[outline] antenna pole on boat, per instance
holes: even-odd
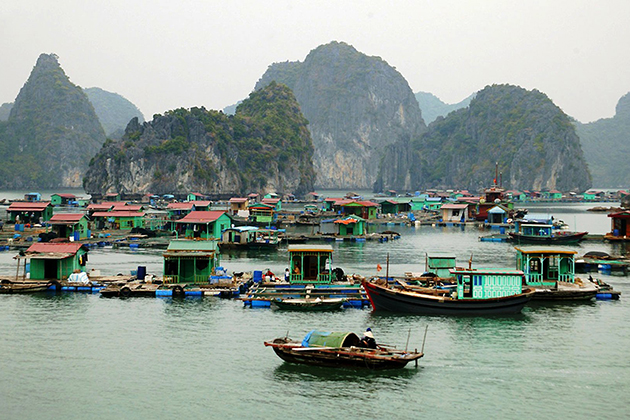
[[[387,253],[386,268],[386,280],[389,281],[389,252]]]
[[[472,270],[472,262],[473,258],[473,254],[472,252],[469,260],[469,270]]]
[[[428,272],[428,253],[425,253],[425,272]]]
[[[406,343],[405,352],[407,352],[408,346],[409,341],[410,337],[411,328],[409,328],[407,341]]]
[[[424,336],[422,345],[421,350],[422,355],[424,353],[424,349],[426,338],[428,327],[428,323],[425,328]]]

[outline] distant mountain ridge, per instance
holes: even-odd
[[[354,47],[342,42],[333,42],[316,48],[309,53],[303,62],[286,62],[272,64],[254,87],[257,91],[273,81],[285,84],[293,91],[302,111],[307,118],[315,152],[313,159],[317,176],[316,186],[322,188],[371,188],[376,179],[379,164],[386,146],[404,138],[409,138],[427,130],[419,106],[407,82],[401,74],[379,57],[371,57],[357,51]]]
[[[124,130],[129,122],[134,118],[138,118],[140,123],[144,122],[144,117],[140,110],[131,102],[122,96],[116,93],[109,92],[97,87],[93,87],[84,89],[102,125],[107,137],[119,138],[124,134]]]
[[[265,88],[255,92],[238,106],[236,115],[229,116],[219,111],[209,111],[204,108],[178,109],[154,116],[152,121],[142,124],[135,119],[130,122],[122,139],[118,141],[108,141],[92,160],[84,181],[84,188],[91,194],[114,192],[129,194],[148,193],[186,193],[193,191],[210,194],[242,195],[252,191],[261,192],[294,193],[300,197],[313,190],[314,172],[312,162],[313,149],[306,122],[292,92],[284,85],[272,83]]]
[[[12,189],[73,187],[81,187],[82,178],[90,159],[105,141],[105,134],[92,105],[81,88],[72,84],[58,62],[58,57],[53,54],[41,54],[27,81],[20,91],[10,111],[9,117],[0,133],[0,188]]]
[[[551,189],[583,191],[591,187],[591,177],[581,149],[579,139],[568,117],[543,93],[509,85],[491,85],[478,92],[468,107],[453,112],[431,124],[427,133],[408,142],[400,142],[389,147],[383,160],[375,190],[379,191],[390,189],[413,191],[429,188],[459,188],[477,191],[491,184],[495,173],[495,161],[499,165],[504,185],[512,189]]]
[[[615,115],[611,118],[606,118],[585,124],[574,122],[576,131],[580,138],[585,157],[590,167],[593,178],[593,186],[600,188],[627,188],[630,181],[630,93],[626,93],[618,102]]]
[[[451,112],[468,106],[475,95],[474,93],[469,96],[458,103],[450,104],[445,103],[432,93],[419,91],[414,94],[419,104],[424,120],[427,125],[434,121],[440,116],[444,117]]]

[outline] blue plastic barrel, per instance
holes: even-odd
[[[185,292],[185,296],[203,296],[203,291],[199,290],[186,290]]]
[[[80,233],[79,231],[75,231],[74,234],[74,239],[75,241],[79,241],[80,239]]]
[[[144,280],[146,275],[146,266],[138,266],[137,271],[137,279],[140,280]]]
[[[257,307],[269,307],[271,306],[271,302],[270,301],[258,300],[252,300],[251,303],[252,308]]]
[[[500,227],[500,234],[505,234],[506,230],[505,231],[505,227]]]
[[[620,236],[619,233],[619,229],[614,229],[613,232],[613,236]]]
[[[157,289],[156,292],[156,297],[172,297],[172,289]]]
[[[253,274],[253,280],[256,284],[257,283],[262,281],[262,271],[254,271]]]

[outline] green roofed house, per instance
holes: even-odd
[[[35,243],[27,249],[24,256],[19,256],[18,259],[30,259],[30,278],[33,280],[62,280],[66,279],[76,270],[83,271],[87,262],[87,255],[88,249],[85,245],[78,243]]]
[[[56,213],[47,223],[51,226],[53,231],[61,238],[72,238],[75,240],[79,240],[89,238],[90,234],[88,227],[88,221],[86,215],[82,213]]]
[[[215,268],[220,264],[220,259],[217,241],[171,240],[167,250],[163,255],[164,259],[163,280],[165,284],[179,283],[209,284],[210,278],[215,272]]]
[[[294,283],[303,284],[307,283],[320,284],[327,284],[332,283],[333,277],[332,268],[332,258],[333,248],[329,245],[289,245],[288,249],[289,255],[290,283]]]
[[[181,219],[176,221],[177,231],[183,234],[185,238],[194,239],[220,239],[222,235],[223,230],[230,228],[232,223],[232,219],[226,211],[217,210],[211,211],[193,211],[189,213]]]
[[[8,208],[7,211],[10,222],[22,224],[36,224],[49,221],[53,214],[53,205],[49,202],[12,202]]]

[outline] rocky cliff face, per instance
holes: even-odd
[[[374,189],[416,190],[435,187],[479,190],[491,184],[495,174],[495,161],[499,164],[504,186],[514,189],[557,189],[562,191],[577,190],[582,191],[591,187],[591,178],[580,145],[579,140],[568,117],[542,93],[508,85],[493,85],[479,91],[468,107],[451,113],[445,118],[439,118],[429,126],[427,133],[408,142],[402,141],[389,148],[382,164],[379,178]]]
[[[586,159],[590,167],[593,178],[593,186],[600,188],[627,188],[630,177],[630,130],[630,92],[621,98],[617,104],[615,116],[586,124],[575,122],[576,131],[580,138]]]
[[[71,83],[59,64],[57,56],[53,54],[41,54],[27,82],[20,91],[11,110],[4,132],[0,140],[0,188],[15,189],[38,188],[81,187],[82,178],[90,159],[99,149],[105,140],[105,135],[92,106],[81,88]]]
[[[144,122],[144,116],[136,106],[128,100],[119,94],[106,91],[96,87],[83,89],[92,104],[102,126],[108,138],[120,138],[124,133],[125,128],[132,118],[138,118],[140,123]]]
[[[252,191],[303,194],[313,190],[314,175],[312,160],[313,151],[307,124],[292,93],[286,86],[273,83],[263,89],[254,93],[239,105],[235,116],[228,116],[218,111],[208,111],[203,108],[179,109],[155,116],[151,122],[141,124],[134,118],[127,127],[125,134],[120,141],[108,141],[91,163],[84,181],[86,192],[102,194],[113,191],[127,194],[148,193],[185,193],[196,191],[208,194],[244,194]]]
[[[292,89],[309,124],[309,128],[315,150],[313,160],[317,176],[316,186],[323,188],[372,188],[378,172],[378,166],[386,146],[394,143],[400,139],[417,135],[426,129],[418,104],[408,84],[402,75],[380,58],[366,56],[345,43],[334,42],[317,48],[309,53],[304,62],[285,62],[271,65],[256,85],[255,90],[261,89],[272,81],[282,82]]]

